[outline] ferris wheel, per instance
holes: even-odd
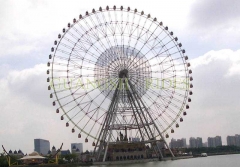
[[[51,50],[52,54],[49,55],[48,70],[49,77],[46,79],[49,83],[48,89],[52,91],[49,98],[53,98],[53,106],[55,106],[61,120],[65,121],[67,127],[71,127],[71,131],[87,142],[91,141],[93,146],[99,150],[103,149],[104,144],[114,142],[120,140],[119,136],[124,131],[127,133],[125,141],[130,141],[137,138],[143,141],[164,140],[169,137],[170,133],[174,133],[174,129],[179,127],[189,106],[192,85],[189,81],[193,80],[191,73],[190,64],[181,43],[178,42],[178,38],[161,22],[150,15],[136,9],[124,8],[115,6],[111,8],[107,6],[105,9],[100,7],[98,10],[92,9],[92,11],[73,19],[62,31]]]

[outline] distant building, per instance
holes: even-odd
[[[50,150],[50,142],[48,140],[40,139],[34,139],[34,151],[38,152],[38,153],[43,155],[47,155],[49,150]]]
[[[208,147],[216,147],[215,140],[216,139],[212,137],[208,137]]]
[[[172,138],[169,144],[170,149],[171,148],[175,148],[176,139]]]
[[[136,137],[137,138],[131,138],[131,141],[134,142],[140,142],[140,138]]]
[[[54,155],[55,155],[57,151],[54,145],[52,148],[51,154]]]
[[[197,141],[197,148],[203,147],[203,145],[202,138],[198,137],[197,137],[196,141],[197,139],[196,143]]]
[[[221,136],[217,136],[215,137],[208,137],[208,147],[213,147],[222,146],[222,143]]]
[[[9,155],[14,157],[21,158],[25,155],[23,153],[20,149],[19,151],[14,150],[16,151],[11,151],[11,149],[8,153]]]
[[[72,153],[76,153],[76,151],[82,153],[83,151],[83,144],[81,143],[71,143],[71,151]]]
[[[236,140],[235,136],[227,136],[227,145],[229,146],[233,145],[236,146],[237,144],[236,145]]]
[[[160,149],[166,149],[165,144],[163,141],[157,141],[156,144],[157,142],[157,147]]]
[[[236,142],[237,146],[240,146],[240,135],[235,135],[236,139]]]
[[[192,148],[196,148],[197,147],[196,140],[194,137],[190,137],[189,142],[189,147]]]
[[[170,148],[186,148],[187,147],[186,143],[186,139],[184,138],[180,139],[176,139],[178,140],[172,138],[170,144]]]
[[[198,148],[203,147],[202,138],[200,137],[196,137],[198,138],[191,137],[189,140],[189,147],[192,148]]]
[[[57,151],[54,145],[52,148],[52,152],[51,150],[48,151],[48,155],[55,155]]]
[[[216,148],[218,146],[222,146],[222,141],[221,136],[216,136],[215,138]]]
[[[206,143],[205,141],[203,144],[203,147],[207,147],[208,145],[207,141]]]
[[[60,153],[60,155],[67,155],[71,154],[70,150],[61,150]]]
[[[233,136],[227,136],[227,145],[229,146],[233,145],[234,146],[240,146],[240,135],[235,134],[237,135]]]
[[[187,138],[183,138],[181,139],[182,141],[182,146],[183,148],[187,148],[186,139]]]

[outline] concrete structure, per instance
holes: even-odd
[[[201,137],[196,137],[198,138],[191,137],[189,140],[189,147],[192,148],[199,148],[203,146],[202,139]]]
[[[166,149],[166,147],[163,141],[157,141],[156,143],[158,148],[162,150],[162,149]]]
[[[14,150],[16,151],[11,151],[11,149],[8,153],[9,155],[17,158],[22,158],[24,155],[22,151],[20,150],[18,151]]]
[[[218,146],[222,146],[222,143],[221,136],[216,136],[215,138],[216,148]]]
[[[208,145],[207,141],[206,143],[205,141],[203,144],[203,147],[207,147]]]
[[[170,148],[186,148],[187,147],[186,143],[186,139],[184,138],[180,139],[176,139],[178,140],[172,138],[170,144]]]
[[[81,143],[71,143],[71,151],[72,153],[76,153],[76,151],[82,153],[83,153],[83,144]]]
[[[208,147],[216,147],[215,140],[214,138],[210,137],[209,136],[207,140],[208,142]]]
[[[48,140],[40,139],[34,139],[34,151],[38,152],[38,153],[43,155],[47,155],[49,150],[50,150],[50,142]]]
[[[140,138],[136,138],[138,137],[134,138],[131,138],[131,141],[134,142],[140,142]]]
[[[196,140],[197,140],[196,143],[197,141],[197,146],[198,148],[203,147],[202,137],[201,139],[201,137],[197,137]]]
[[[57,151],[54,145],[52,148],[53,149],[48,151],[48,155],[55,155]]]
[[[143,159],[147,158],[146,152],[146,148],[144,143],[139,142],[125,143],[119,142],[115,142],[117,143],[113,143],[109,144],[108,152],[106,161],[107,160],[110,161],[117,161],[139,159]]]
[[[233,145],[234,146],[240,146],[240,135],[235,134],[237,135],[233,136],[227,136],[227,145],[229,146]]]
[[[67,155],[71,154],[70,150],[61,150],[60,153],[61,156]]]
[[[222,143],[221,136],[217,136],[215,137],[208,137],[208,147],[213,147],[222,146]]]
[[[196,148],[197,147],[196,140],[195,138],[191,137],[190,136],[189,143],[189,148]]]

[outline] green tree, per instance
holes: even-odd
[[[7,159],[5,155],[1,154],[0,157],[0,167],[8,167],[8,164]]]
[[[61,157],[64,158],[69,162],[73,161],[74,163],[76,161],[77,155],[73,153],[74,154],[68,154]]]

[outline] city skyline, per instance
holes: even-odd
[[[186,138],[182,138],[178,139],[172,138],[171,139],[169,143],[169,147],[172,148],[191,148],[210,147],[225,146],[229,146],[233,145],[236,146],[240,146],[240,135],[238,134],[234,134],[236,135],[229,135],[226,137],[227,141],[227,144],[222,144],[221,138],[221,136],[212,137],[208,137],[206,141],[206,142],[202,141],[202,137],[190,137],[188,141]],[[78,151],[81,153],[85,152],[83,150],[84,143],[71,143],[70,147],[69,148],[67,147],[62,151],[71,150],[70,152],[72,153],[76,152],[76,149],[80,149]],[[37,140],[48,141],[49,143],[49,148],[51,148],[47,151],[52,151],[54,147],[55,152],[58,148],[57,147],[49,141],[45,139],[34,139],[34,146],[35,144],[35,140]],[[26,153],[28,152],[22,152],[22,149],[18,149],[18,151],[15,150],[17,149],[9,149],[9,153],[14,154],[21,153],[28,154],[32,152]],[[212,144],[214,139],[217,140],[215,139],[216,137],[218,141],[220,137],[220,142],[221,144]],[[198,143],[191,146],[190,139],[196,140],[197,141],[193,141]],[[140,142],[140,139],[138,138],[133,139],[135,140],[131,140],[134,142]],[[208,141],[210,138],[211,142],[211,146],[209,146]],[[165,147],[163,144],[159,143],[161,147]],[[92,150],[87,148],[84,150],[92,151]],[[207,146],[204,146],[204,143],[206,143],[207,143]],[[35,148],[34,151],[36,151],[38,152]],[[171,144],[174,142],[174,145]]]
[[[223,145],[227,144],[227,136],[238,134],[240,126],[238,122],[240,103],[239,105],[240,63],[240,50],[239,45],[240,31],[240,18],[238,10],[232,8],[235,6],[240,7],[240,1],[228,2],[223,0],[201,1],[195,1],[187,0],[183,2],[170,0],[171,1],[155,1],[147,6],[145,1],[138,1],[138,3],[128,1],[114,2],[105,0],[100,2],[91,0],[87,3],[83,4],[78,1],[40,1],[34,2],[25,0],[20,2],[16,1],[3,1],[1,4],[1,10],[0,22],[2,26],[0,33],[1,54],[0,73],[0,88],[1,92],[0,97],[1,114],[0,123],[0,142],[9,150],[13,148],[19,149],[19,140],[24,153],[29,153],[33,151],[33,139],[41,138],[53,141],[56,148],[60,147],[63,142],[63,150],[70,149],[69,145],[72,143],[83,143],[85,149],[92,150],[92,142],[84,143],[84,138],[78,139],[77,133],[71,133],[71,127],[65,127],[66,122],[60,120],[60,115],[56,115],[55,109],[52,105],[52,101],[49,97],[49,92],[47,89],[46,75],[48,56],[54,41],[62,30],[75,17],[100,6],[112,5],[136,8],[140,11],[142,10],[161,21],[179,38],[190,60],[191,66],[193,73],[193,95],[187,115],[183,117],[183,122],[179,123],[180,128],[174,128],[174,133],[169,133],[168,143],[173,138],[201,136],[204,142],[210,136],[222,136]]]

